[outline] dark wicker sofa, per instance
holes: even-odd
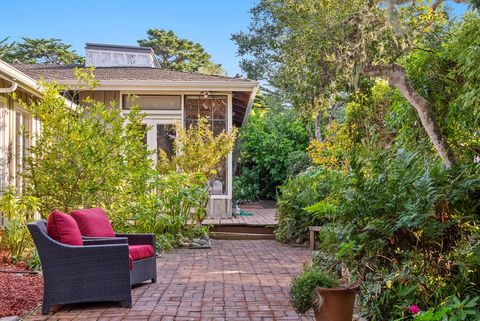
[[[84,238],[84,246],[73,246],[60,243],[48,236],[45,221],[39,220],[28,224],[28,228],[32,236],[41,260],[44,283],[44,297],[42,309],[42,314],[47,314],[51,306],[59,304],[65,304],[85,302],[108,301],[120,301],[124,307],[132,307],[131,285],[147,280],[156,281],[156,266],[155,255],[149,258],[131,262],[133,266],[130,270],[129,253],[129,245],[142,244],[151,244],[155,247],[155,235],[118,234],[116,238]]]

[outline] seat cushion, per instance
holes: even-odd
[[[134,261],[143,259],[151,257],[154,255],[154,249],[152,245],[129,245],[130,270],[131,268],[132,270],[132,262]]]
[[[59,242],[70,245],[81,246],[83,245],[83,242],[79,227],[74,219],[69,215],[59,211],[55,210],[48,216],[47,225],[47,234],[54,239]]]
[[[91,208],[89,209],[74,210],[71,214],[77,223],[81,233],[81,235],[89,237],[116,237],[111,224],[105,212],[102,208]]]

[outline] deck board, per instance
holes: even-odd
[[[201,223],[204,225],[237,225],[256,226],[277,225],[276,214],[276,210],[274,202],[268,201],[263,201],[256,203],[239,205],[240,209],[254,214],[250,216],[242,216],[234,217],[226,219],[206,219]]]

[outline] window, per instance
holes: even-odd
[[[26,112],[20,110],[16,110],[15,113],[15,124],[14,122],[15,130],[14,157],[15,173],[15,185],[18,193],[22,193],[24,188],[22,178],[19,174],[26,166],[25,159],[27,155],[27,149],[31,146],[32,142],[32,119],[31,115]]]
[[[157,158],[159,155],[161,149],[166,153],[168,157],[172,156],[174,151],[174,147],[173,145],[175,137],[176,132],[175,131],[175,126],[171,124],[157,124],[156,129],[157,127],[157,133],[156,137],[157,141]]]
[[[145,133],[142,139],[142,143],[146,146],[147,146],[147,135],[148,133],[147,128],[147,124],[142,124],[142,131]]]
[[[216,136],[227,129],[227,107],[228,105],[227,96],[221,95],[213,95],[206,98],[203,96],[185,96],[185,126],[187,129],[197,121],[198,121],[199,117],[207,117],[211,126],[213,132]],[[227,160],[225,160],[221,169],[217,176],[210,184],[212,188],[212,195],[225,195],[227,192]]]
[[[146,110],[181,110],[181,96],[173,95],[139,95],[134,98],[124,95],[123,100],[123,109],[126,110],[130,109],[134,105],[139,105],[141,109]]]
[[[1,96],[0,99],[0,116],[0,194],[5,191],[8,185],[8,132],[7,128],[8,120],[8,110],[6,106],[6,98],[4,101]]]
[[[187,96],[185,100],[185,118],[186,122],[185,125],[188,129],[199,117],[206,117],[209,119],[212,130],[216,135],[227,129],[227,100],[226,96],[212,96],[205,98],[202,96]]]

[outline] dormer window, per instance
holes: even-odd
[[[100,44],[96,44],[86,43],[86,58],[85,67],[92,67],[149,67],[153,68],[159,66],[158,62],[152,48],[148,47],[127,46]]]

